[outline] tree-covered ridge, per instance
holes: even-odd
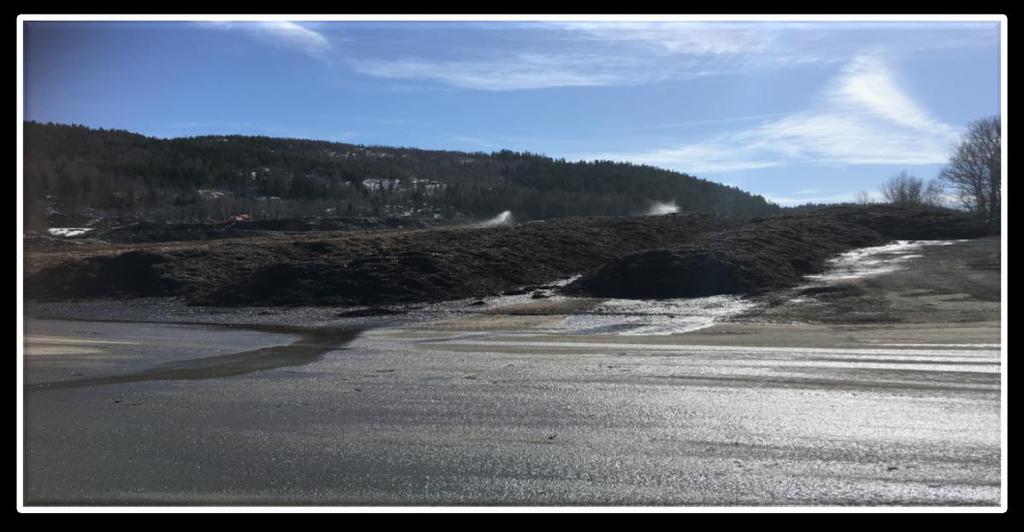
[[[44,225],[47,211],[70,214],[92,209],[122,216],[144,216],[159,220],[217,220],[245,213],[254,218],[307,215],[368,216],[415,216],[448,219],[488,217],[509,209],[518,220],[591,215],[633,215],[645,212],[653,202],[673,202],[683,211],[710,212],[742,216],[760,216],[779,210],[760,196],[681,173],[646,166],[608,161],[569,162],[531,153],[503,151],[493,153],[441,151],[357,145],[324,141],[240,136],[210,136],[168,139],[151,138],[124,131],[28,122],[25,126],[25,193],[26,217],[29,227]]]

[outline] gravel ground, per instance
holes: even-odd
[[[833,291],[810,306],[795,292],[751,300],[753,305],[715,325],[683,334],[592,333],[565,326],[570,317],[595,315],[633,320],[646,307],[616,307],[601,300],[523,295],[408,309],[402,314],[341,318],[342,308],[220,309],[219,315],[169,299],[32,305],[26,313],[24,503],[28,505],[243,505],[786,506],[970,506],[996,508],[1001,502],[1001,378],[997,287],[998,241],[989,239],[923,247],[898,270],[850,281],[857,291]],[[362,329],[361,333],[329,339],[309,352],[309,329]],[[262,363],[296,344],[303,349],[279,365]],[[138,318],[162,322],[102,321]],[[861,319],[872,312],[887,321]]]

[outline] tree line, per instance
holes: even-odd
[[[880,186],[880,195],[885,202],[899,205],[940,207],[951,204],[969,212],[993,226],[998,226],[1001,218],[1001,119],[997,116],[975,120],[968,125],[959,142],[954,148],[948,161],[936,178],[928,180],[903,172],[890,178]],[[871,197],[865,190],[856,195],[856,203],[871,203]]]
[[[781,209],[761,196],[692,176],[644,165],[606,161],[572,162],[527,152],[462,152],[356,145],[323,141],[230,135],[159,139],[119,130],[92,129],[84,126],[25,122],[24,168],[26,228],[44,228],[57,214],[72,218],[88,211],[108,217],[146,218],[156,221],[199,221],[220,220],[243,214],[254,218],[317,215],[352,216],[421,216],[450,219],[490,216],[511,209],[519,220],[590,215],[627,215],[644,213],[653,201],[675,202],[681,210],[761,217]]]

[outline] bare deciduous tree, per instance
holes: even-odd
[[[870,195],[867,191],[860,191],[855,195],[854,202],[861,205],[866,205],[872,203]]]
[[[930,206],[937,207],[945,206],[946,201],[945,188],[940,178],[929,180],[926,186],[923,199],[923,203]]]
[[[971,122],[963,136],[960,144],[955,148],[949,161],[940,174],[940,179],[956,191],[962,206],[993,224],[999,223],[1001,199],[1001,119],[997,116]]]
[[[911,175],[904,171],[891,178],[881,186],[880,190],[885,201],[893,204],[907,206],[940,206],[943,202],[943,188],[941,182],[937,180],[926,181],[922,179]]]

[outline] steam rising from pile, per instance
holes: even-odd
[[[660,215],[671,214],[679,212],[679,209],[674,200],[670,203],[660,202],[654,202],[646,213],[648,215]]]
[[[492,227],[510,224],[512,221],[512,212],[507,210],[502,212],[495,217],[489,220],[482,222],[476,226],[481,228]]]

